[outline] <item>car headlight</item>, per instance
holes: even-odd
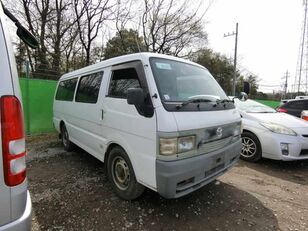
[[[260,124],[271,131],[275,133],[289,135],[295,136],[297,135],[296,132],[295,132],[291,129],[278,124],[262,122]]]
[[[238,136],[242,133],[243,129],[242,122],[241,122],[237,124],[234,130],[233,135],[234,136]]]
[[[184,136],[186,137],[172,138],[160,138],[160,145],[159,143],[160,149],[160,154],[163,155],[171,155],[175,154],[189,151],[194,149],[195,147],[195,136]]]

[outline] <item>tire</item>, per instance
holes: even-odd
[[[128,156],[122,148],[118,147],[114,147],[110,152],[107,162],[107,173],[109,181],[110,181],[115,192],[119,197],[125,200],[132,200],[136,199],[141,196],[144,191],[145,187],[137,182],[133,168]]]
[[[68,152],[70,152],[74,150],[75,149],[75,145],[69,140],[69,135],[65,125],[62,125],[61,130],[61,140],[64,147],[64,150]]]
[[[262,153],[260,141],[258,139],[253,133],[248,132],[244,131],[241,136],[242,138],[242,142],[241,159],[252,162],[256,162],[260,160],[262,157]]]

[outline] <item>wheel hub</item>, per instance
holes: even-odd
[[[114,159],[113,164],[113,172],[112,170],[113,179],[117,186],[118,187],[122,190],[124,190],[128,188],[130,179],[130,174],[128,165],[125,160],[121,157],[118,157]]]
[[[257,150],[257,148],[256,144],[251,138],[247,137],[243,137],[242,140],[242,147],[241,154],[245,157],[251,157],[255,155]]]

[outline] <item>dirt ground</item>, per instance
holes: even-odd
[[[237,230],[308,230],[308,161],[292,162],[282,162],[266,160],[254,164],[241,161],[230,171],[214,182],[191,194],[179,199],[167,200],[150,190],[146,190],[142,197],[138,200],[130,202],[119,199],[113,192],[104,172],[104,167],[102,163],[88,154],[81,150],[70,153],[64,151],[56,135],[45,135],[28,138],[28,157],[27,155],[29,189],[32,197],[33,207],[33,230]]]

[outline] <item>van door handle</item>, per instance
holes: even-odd
[[[101,109],[101,120],[103,120],[104,116],[104,111],[105,110]]]

